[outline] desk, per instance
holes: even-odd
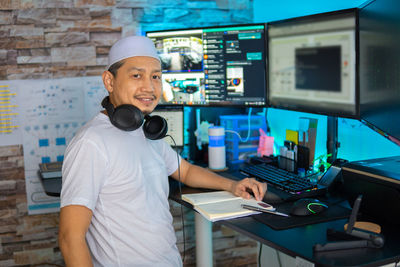
[[[337,230],[341,230],[348,219],[337,220],[284,230],[275,230],[266,225],[259,222],[251,217],[246,217],[222,221],[217,222],[257,241],[280,251],[293,257],[300,257],[314,263],[318,266],[377,266],[400,261],[400,230],[395,227],[382,226],[385,243],[384,248],[378,249],[356,249],[314,253],[312,248],[314,244],[327,242],[326,232],[329,227]],[[202,257],[201,254],[212,255],[212,247],[207,246],[211,241],[212,236],[211,223],[196,213],[196,230],[202,238],[196,238],[197,246],[197,258],[203,260],[198,262],[198,266],[211,266],[212,262],[212,257]],[[176,186],[170,188],[170,198],[177,202],[192,209],[191,205],[181,200]],[[184,187],[182,193],[193,193],[203,191],[202,190]],[[58,193],[61,185],[61,181],[55,182],[55,191],[51,190],[51,193]],[[238,177],[228,173],[222,175],[234,179]]]
[[[367,248],[313,253],[313,246],[318,243],[323,243],[327,242],[326,232],[328,228],[339,230],[343,230],[343,226],[347,221],[347,219],[343,219],[282,230],[275,230],[249,216],[240,218],[216,222],[232,229],[257,241],[280,251],[293,257],[300,257],[308,261],[315,263],[316,266],[377,266],[400,261],[400,231],[395,227],[382,226],[383,232],[385,239],[385,244],[383,248],[377,249]],[[191,205],[181,200],[177,188],[171,190],[171,199],[191,208]],[[184,187],[181,193],[190,193],[199,192],[202,190]],[[196,256],[200,257],[201,251],[196,251]],[[200,266],[210,266],[208,265],[197,265]],[[205,246],[204,242],[201,246]],[[208,231],[206,229],[203,233]]]
[[[340,231],[347,221],[346,219],[310,225],[309,226],[293,228],[285,230],[274,230],[250,217],[246,217],[225,221],[221,221],[220,223],[275,249],[294,257],[300,257],[314,263],[319,266],[378,266],[399,261],[400,259],[400,231],[394,228],[389,229],[385,228],[383,232],[386,241],[384,247],[380,249],[362,249],[340,250],[328,252],[322,252],[314,253],[312,248],[314,244],[327,242],[326,231],[329,227]]]

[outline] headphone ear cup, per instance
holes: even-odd
[[[114,125],[118,128],[122,130],[129,131],[133,131],[139,128],[143,123],[144,117],[142,112],[136,107],[132,105],[126,104],[124,104],[119,106],[115,109],[112,117],[110,117],[113,124]]]
[[[150,116],[147,115],[145,119],[146,119],[144,124],[143,126],[143,130],[146,137],[147,138],[152,140],[156,140],[164,138],[166,136],[168,129],[167,121],[165,119],[158,115]]]
[[[102,100],[102,105],[106,110],[112,124],[118,128],[122,130],[129,131],[133,131],[137,129],[142,125],[144,120],[144,116],[140,109],[132,105],[128,104],[124,104],[114,108],[110,101],[108,96]],[[143,130],[145,135],[147,139],[155,140],[163,138],[166,136],[168,130],[167,121],[163,118],[157,115],[153,116],[146,115],[146,119],[143,126]]]

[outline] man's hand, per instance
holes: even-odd
[[[242,197],[246,199],[250,199],[251,198],[251,194],[252,192],[256,200],[261,201],[263,198],[267,190],[267,185],[266,183],[262,183],[253,178],[246,178],[244,179],[236,182],[232,184],[232,187],[231,192],[236,195]]]

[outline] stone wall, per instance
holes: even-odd
[[[175,1],[156,0],[41,0],[0,0],[0,80],[13,79],[36,79],[100,75],[106,64],[106,56],[111,45],[122,36],[137,34],[142,35],[145,31],[152,30],[231,24],[248,23],[252,21],[252,0],[227,0],[207,1],[173,0]]]
[[[167,1],[163,0],[0,0],[0,80],[29,79],[43,79],[67,77],[92,76],[100,75],[106,64],[106,57],[110,47],[118,38],[151,30],[247,23],[251,23],[253,19],[252,0],[219,0],[215,1],[201,0],[196,1],[184,0]],[[25,188],[22,145],[0,147],[0,266],[65,266],[57,243],[58,213],[28,216]],[[214,223],[213,234],[215,266],[257,266],[257,242]],[[195,266],[195,242],[192,212],[184,208],[186,241],[185,266]],[[180,216],[181,210],[177,203],[170,202],[180,251],[183,251],[183,234]]]

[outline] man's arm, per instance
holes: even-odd
[[[61,208],[60,214],[59,235],[59,244],[66,266],[93,266],[89,250],[86,243],[85,236],[91,221],[92,215],[92,211],[86,207],[77,205],[72,205]]]
[[[262,183],[257,181],[253,178],[247,178],[239,181],[235,181],[221,176],[204,168],[191,164],[185,160],[183,158],[180,165],[180,181],[185,184],[191,187],[200,188],[205,188],[229,191],[236,195],[247,199],[251,197],[249,191],[253,191],[254,197],[258,200],[262,200],[263,197],[267,189],[266,183]],[[177,180],[179,179],[179,174],[177,170],[170,176]]]

